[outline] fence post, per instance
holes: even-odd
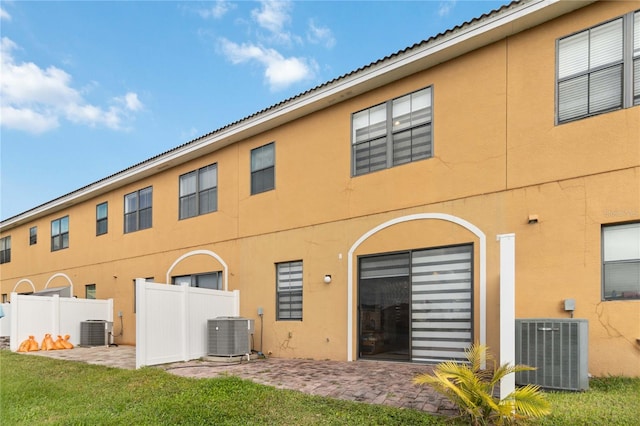
[[[500,271],[500,348],[500,364],[508,363],[515,366],[515,234],[503,234],[497,236],[500,246],[500,263],[499,267]],[[502,379],[500,385],[500,399],[503,399],[511,393],[515,388],[515,374],[511,373]]]
[[[52,322],[50,328],[52,335],[55,341],[55,336],[60,335],[60,298],[58,294],[53,294],[51,300],[51,320]]]
[[[143,278],[135,278],[135,285],[136,309],[136,369],[146,365],[146,359],[147,355],[146,351],[147,343],[145,339],[147,335],[146,312],[147,302],[145,297],[147,292],[143,290],[147,280]]]
[[[234,298],[233,305],[234,315],[232,316],[240,316],[240,291],[238,290],[233,290],[233,300]]]
[[[17,315],[19,311],[19,300],[18,293],[12,291],[10,300],[12,305],[11,310],[12,310],[11,315],[12,314],[10,329],[10,350],[15,353],[19,347],[20,343],[18,340],[18,324]]]

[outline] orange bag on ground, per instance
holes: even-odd
[[[34,336],[29,336],[28,342],[29,342],[28,352],[29,351],[39,351],[40,349],[39,345],[38,344],[35,340]]]
[[[70,335],[66,334],[68,335],[65,335],[63,340],[62,343],[64,345],[65,349],[73,349],[74,347],[74,345],[70,342],[69,341]]]
[[[42,349],[45,350],[54,350],[56,349],[55,344],[51,336],[51,334],[45,334],[45,337],[42,343]]]
[[[21,343],[17,352],[28,352],[30,345],[30,339],[27,339]],[[34,336],[30,336],[30,338],[32,337]]]
[[[55,349],[61,350],[62,349],[66,349],[63,343],[63,339],[61,335],[58,335],[58,339],[54,342]]]

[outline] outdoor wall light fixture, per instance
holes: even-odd
[[[528,224],[534,224],[538,223],[539,220],[538,215],[534,214],[530,214],[528,217]]]
[[[327,274],[328,275],[325,275],[323,280],[325,284],[327,284],[331,283],[332,279],[331,275]]]

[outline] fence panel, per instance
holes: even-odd
[[[10,348],[13,352],[18,349],[21,342],[27,339],[30,334],[40,343],[46,333],[51,334],[55,340],[58,335],[70,335],[69,341],[76,346],[80,343],[80,323],[89,319],[113,321],[113,299],[101,300],[66,298],[57,295],[49,296],[42,296],[20,295],[16,293],[11,293]]]
[[[136,279],[136,367],[197,359],[207,354],[207,335],[206,330],[207,320],[223,316],[239,316],[239,291],[232,292],[146,282],[144,279]]]

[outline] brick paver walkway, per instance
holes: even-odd
[[[196,378],[213,378],[221,376],[231,375],[278,388],[300,391],[309,394],[354,401],[414,409],[440,415],[450,415],[457,414],[455,407],[447,400],[434,391],[431,387],[413,385],[412,380],[417,374],[433,371],[430,365],[395,362],[373,361],[358,361],[350,362],[271,358],[239,362],[224,362],[208,360],[204,359],[155,366],[175,375]],[[40,351],[27,354],[127,369],[135,369],[135,346],[119,346],[117,347],[79,347],[69,350]]]

